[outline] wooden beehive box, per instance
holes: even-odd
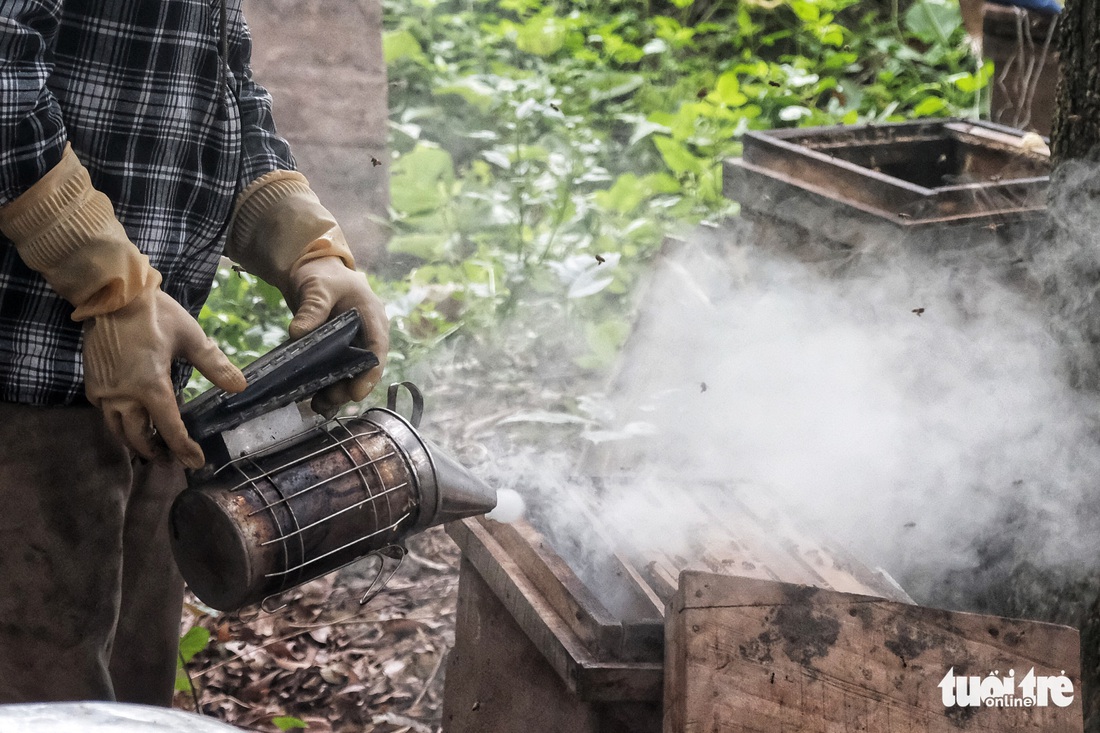
[[[663,611],[652,606],[650,611],[627,619],[614,617],[528,525],[503,525],[487,520],[470,519],[448,525],[448,531],[462,549],[455,645],[447,664],[443,728],[451,733],[506,731],[659,731],[663,682]]]
[[[588,551],[586,564],[602,567],[575,567],[555,551],[544,535],[524,521],[509,526],[481,518],[452,523],[447,529],[462,550],[455,646],[447,664],[443,718],[446,733],[511,733],[521,731],[585,733],[782,732],[1013,730],[1059,733],[1081,731],[1080,697],[1066,708],[950,709],[942,704],[938,685],[951,668],[968,676],[1009,669],[1064,676],[1079,690],[1078,633],[1068,627],[919,607],[886,574],[865,565],[833,543],[816,537],[757,486],[719,485],[699,498],[709,510],[695,531],[706,541],[686,555],[644,549],[591,516],[589,531],[579,538]]]
[[[830,260],[865,251],[885,243],[898,243],[911,250],[948,251],[1000,246],[1043,221],[1049,176],[1049,154],[1036,147],[1040,141],[1019,131],[993,124],[958,120],[934,120],[891,124],[788,129],[745,133],[743,157],[724,162],[724,195],[742,204],[742,216],[754,224],[758,241],[763,245],[791,252],[808,261]]]
[[[959,731],[1073,733],[1082,731],[1078,632],[1071,627],[932,609],[887,600],[796,585],[686,571],[668,614],[664,733],[812,731],[816,733],[845,733],[849,731],[947,733]],[[1022,681],[1031,670],[1038,677],[1065,678],[1072,687],[1072,703],[1062,706],[1036,692],[1033,705],[947,705],[942,687],[947,676],[1013,678],[1012,700],[1023,702]]]
[[[908,602],[906,594],[884,574],[864,566],[838,546],[812,538],[756,488],[727,486],[714,501],[716,510],[707,512],[698,532],[709,540],[689,557],[637,549],[602,526],[594,516],[583,539],[592,567],[575,571],[534,527],[523,521],[508,526],[480,518],[449,524],[448,531],[463,551],[455,647],[448,663],[444,708],[444,728],[450,733],[532,730],[606,733],[659,731],[664,708],[665,610],[677,591],[679,574],[685,569],[727,573],[770,581],[783,578],[818,587],[870,594]]]

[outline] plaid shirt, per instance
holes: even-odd
[[[89,171],[93,184],[113,202],[117,216],[136,245],[163,275],[163,289],[196,316],[208,294],[236,194],[249,182],[273,169],[294,169],[289,147],[275,132],[268,92],[253,82],[249,65],[251,43],[239,1],[193,0],[0,0],[0,205],[7,204],[32,185],[60,159],[66,140]],[[83,397],[80,324],[71,321],[72,308],[19,259],[12,243],[0,236],[0,400],[36,404],[69,404]],[[173,375],[180,389],[191,369],[179,363]],[[225,17],[228,59],[220,52]]]

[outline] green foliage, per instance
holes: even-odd
[[[184,666],[191,661],[197,654],[206,648],[211,637],[210,631],[200,626],[194,626],[181,637],[179,647],[179,658],[177,664],[177,670],[175,682],[175,691],[189,693],[193,690],[190,679]]]
[[[971,114],[992,71],[969,58],[957,4],[951,0],[919,0],[901,17],[879,17],[850,0],[672,0],[666,4],[624,0],[557,1],[501,0],[474,4],[457,0],[385,0],[394,151],[392,251],[406,256],[415,268],[407,280],[383,285],[394,306],[397,360],[414,360],[444,339],[488,328],[521,301],[552,301],[587,324],[575,337],[588,348],[577,364],[595,369],[611,360],[625,333],[622,300],[670,228],[731,214],[736,208],[722,196],[721,160],[740,154],[740,136],[747,130],[792,126],[893,121],[914,117]]]
[[[384,0],[384,54],[389,67],[392,146],[392,252],[409,271],[372,281],[393,319],[390,375],[394,378],[445,341],[482,338],[515,309],[538,301],[582,325],[567,338],[583,347],[576,364],[593,370],[609,362],[624,336],[629,294],[669,230],[737,212],[722,195],[722,159],[740,154],[740,137],[748,130],[976,114],[993,69],[970,58],[956,0],[917,0],[902,15],[880,13],[849,0]],[[276,294],[245,277],[222,273],[201,322],[243,362],[282,339],[285,314]]]
[[[271,719],[272,724],[281,731],[285,731],[293,729],[308,729],[308,724],[299,718],[288,716],[278,716]]]
[[[206,334],[215,339],[232,362],[239,367],[243,367],[287,339],[286,327],[289,322],[289,313],[278,290],[251,275],[227,267],[219,270],[207,301],[199,315],[199,322]],[[186,389],[185,397],[189,399],[209,388],[211,384],[196,371]]]

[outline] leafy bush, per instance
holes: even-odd
[[[373,284],[387,303],[394,323],[390,373],[395,378],[446,341],[482,338],[519,307],[538,302],[582,325],[562,337],[585,344],[576,363],[595,370],[611,360],[627,329],[628,297],[665,235],[676,228],[737,213],[721,192],[721,160],[740,153],[740,137],[746,130],[793,126],[885,122],[927,116],[975,115],[993,69],[970,57],[956,0],[916,0],[903,12],[867,8],[853,0],[485,0],[385,0],[384,50],[389,70],[393,162],[391,265]],[[243,361],[276,342],[286,319],[270,292],[235,274],[223,273],[203,315],[203,325]]]

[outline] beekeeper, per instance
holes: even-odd
[[[169,554],[166,509],[184,483],[184,466],[199,467],[204,459],[180,420],[177,398],[193,364],[216,385],[233,392],[245,388],[244,378],[195,321],[223,253],[281,290],[295,315],[289,333],[296,338],[350,307],[358,307],[368,323],[368,347],[384,359],[388,344],[385,310],[356,266],[340,228],[295,168],[289,145],[275,132],[269,94],[252,80],[249,64],[251,42],[237,0],[67,0],[0,0],[0,428],[0,702],[65,699],[109,699],[169,705],[176,662],[183,585]],[[380,367],[319,395],[320,408],[364,398],[382,376]]]

